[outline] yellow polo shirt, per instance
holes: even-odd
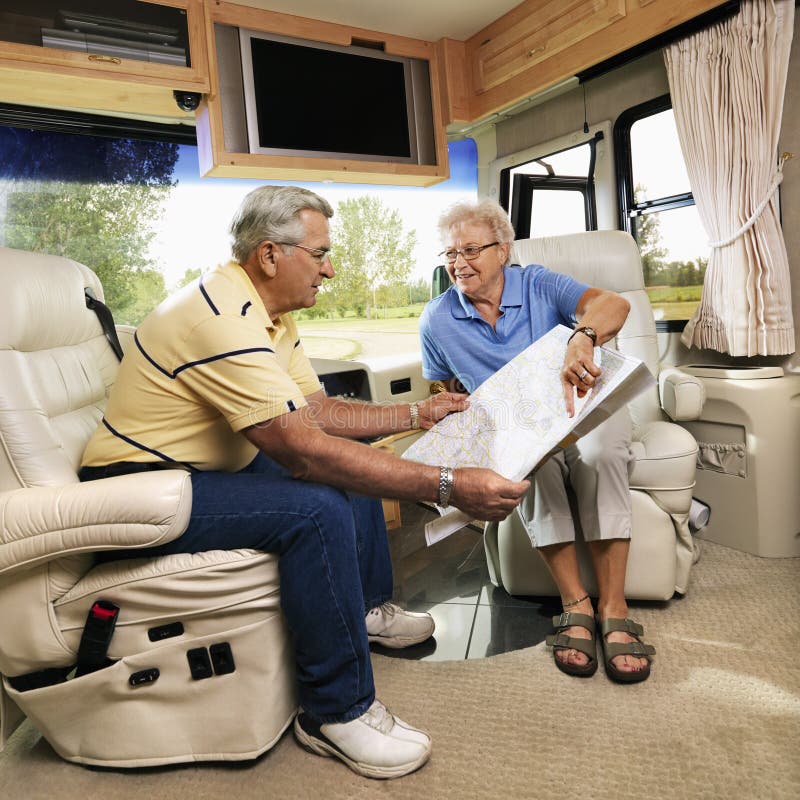
[[[322,388],[301,345],[293,318],[286,314],[274,325],[246,272],[233,261],[214,269],[167,299],[144,320],[135,334],[135,344],[124,357],[102,421],[84,451],[82,466],[100,466],[120,461],[152,462],[157,461],[175,462],[204,470],[240,470],[255,457],[257,450],[240,432],[245,428],[306,406],[305,397]]]

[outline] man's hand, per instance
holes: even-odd
[[[593,341],[588,337],[579,332],[569,342],[566,349],[564,364],[560,373],[564,394],[567,413],[570,418],[574,415],[574,390],[577,389],[577,397],[582,398],[595,385],[596,379],[602,372],[593,360],[594,350]]]
[[[418,403],[419,423],[422,429],[428,430],[440,420],[450,413],[463,411],[470,405],[466,395],[450,392],[441,392],[434,395],[427,400]]]
[[[455,470],[450,503],[476,519],[494,521],[505,519],[521,501],[525,493],[530,487],[530,480],[525,480],[516,482],[508,480],[491,470],[479,468],[461,468]]]

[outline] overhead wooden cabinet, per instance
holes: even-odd
[[[588,3],[583,0],[546,0],[538,4],[537,13],[527,15],[518,23],[490,38],[475,51],[473,65],[474,89],[479,94],[514,78],[522,72],[603,30],[626,14],[626,0],[598,0]]]
[[[679,26],[717,7],[731,5],[719,0],[525,0],[520,4],[461,44],[446,39],[439,43],[439,50],[443,53],[445,80],[447,85],[445,122],[475,121],[504,109]]]
[[[180,110],[173,96],[173,90],[204,94],[209,88],[203,21],[203,0],[117,0],[113,4],[76,0],[62,3],[50,0],[3,3],[0,13],[0,101],[18,104],[149,116],[169,121],[192,120],[194,113]]]

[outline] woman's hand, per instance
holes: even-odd
[[[568,416],[571,418],[574,414],[574,390],[577,390],[577,395],[580,399],[585,396],[589,389],[593,387],[601,372],[600,368],[596,365],[593,358],[594,348],[592,340],[587,336],[578,333],[569,342],[566,349],[564,364],[560,373]]]

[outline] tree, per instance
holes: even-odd
[[[130,139],[118,139],[6,127],[0,129],[0,177],[21,181],[32,180],[41,182],[54,181],[85,183],[125,184],[134,183],[151,186],[173,186],[172,176],[178,153],[178,144]]]
[[[164,299],[167,293],[163,274],[155,269],[148,268],[137,271],[134,275],[134,284],[133,299],[126,305],[117,309],[115,316],[116,321],[136,325],[154,308]]]
[[[431,297],[431,279],[420,278],[414,283],[410,284],[408,288],[409,292],[409,302],[413,304],[427,302]]]
[[[663,270],[665,265],[663,260],[667,254],[667,250],[661,244],[660,220],[657,213],[652,214],[644,214],[636,218],[636,238],[640,250],[643,268],[644,282],[645,286],[650,286],[659,283],[658,276]],[[645,190],[641,185],[637,184],[635,188],[635,202],[639,201]]]
[[[25,186],[9,193],[7,198],[5,239],[9,247],[64,256],[89,266],[98,276],[103,286],[106,301],[120,323],[137,324],[141,319],[140,315],[131,315],[136,308],[145,314],[165,296],[164,280],[160,280],[160,297],[153,275],[155,263],[146,255],[154,233],[152,226],[157,219],[168,188],[136,185],[115,185],[48,181],[44,185],[27,182]],[[138,301],[146,297],[153,301],[149,308]]]
[[[192,268],[186,270],[183,276],[177,284],[176,288],[181,288],[191,283],[202,275],[202,270],[199,268],[190,269]]]
[[[403,306],[408,304],[408,287],[405,283],[399,282],[378,285],[374,293],[375,305],[383,308],[383,317],[386,318],[386,308],[393,307]]]
[[[5,238],[6,246],[67,256],[94,269],[103,284],[105,297],[118,322],[135,324],[166,295],[165,283],[148,254],[163,203],[173,184],[172,175],[178,155],[177,144],[69,135],[6,128],[0,134],[0,177],[6,197]]]
[[[406,283],[412,267],[413,252],[416,242],[415,230],[405,232],[399,211],[385,207],[381,200],[371,195],[340,201],[334,218],[333,255],[337,277],[331,283],[337,306],[351,308],[361,305],[365,308],[367,318],[371,318],[373,309],[378,305],[377,292],[381,285]]]

